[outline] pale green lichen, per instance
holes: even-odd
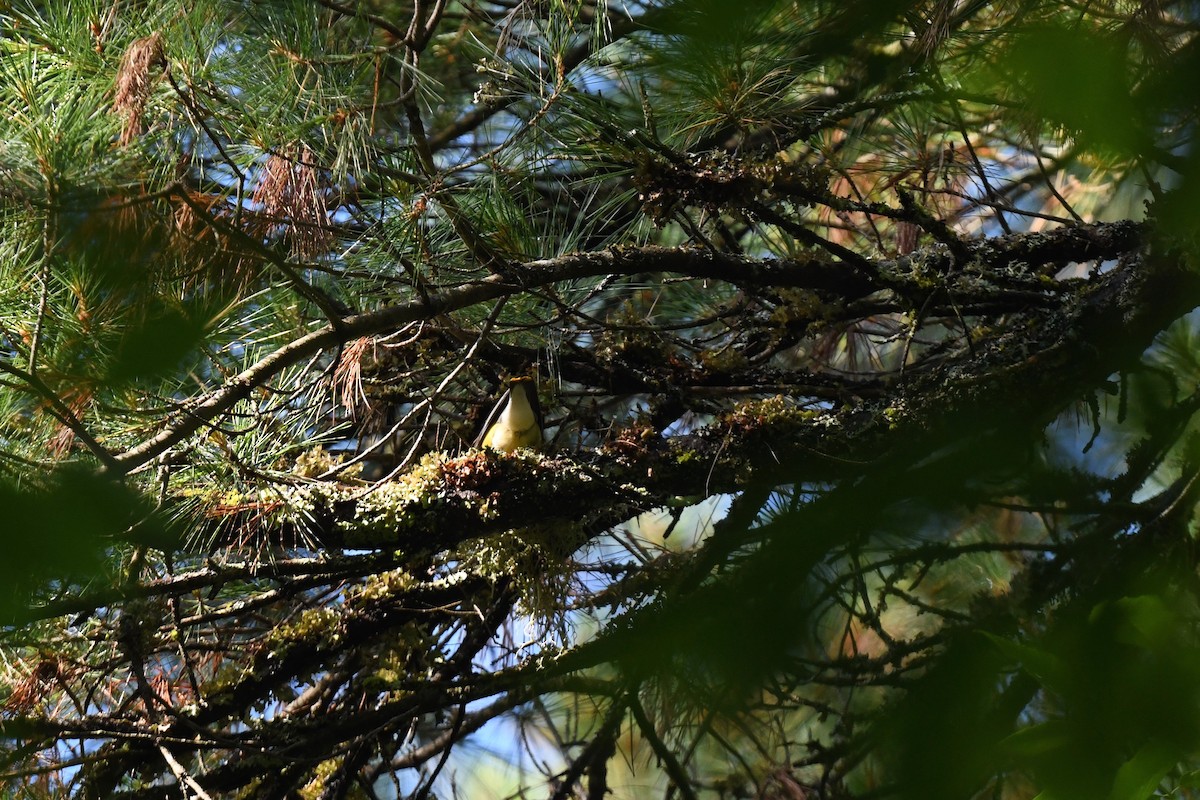
[[[373,667],[363,678],[362,687],[366,690],[381,693],[400,693],[405,687],[430,675],[445,664],[445,657],[438,645],[438,640],[420,620],[414,620],[389,631],[387,638],[382,641],[383,649],[374,655]]]
[[[706,371],[729,372],[735,372],[746,368],[749,362],[745,355],[739,350],[732,347],[726,347],[716,350],[708,350],[702,351],[699,358],[701,365]]]
[[[380,545],[412,533],[435,530],[449,521],[457,527],[475,520],[487,525],[515,512],[512,496],[544,496],[561,490],[563,486],[592,483],[596,478],[581,466],[562,462],[528,449],[508,454],[474,451],[455,457],[438,451],[425,455],[413,468],[389,481],[369,486],[317,481],[269,485],[257,490],[256,495],[239,495],[240,506],[227,505],[228,512],[253,511],[257,523],[274,526],[291,526],[302,532],[309,528],[319,535],[329,530],[315,530],[314,525],[332,526],[344,542],[353,546]]]
[[[420,584],[406,569],[400,568],[369,576],[357,594],[357,598],[368,601],[379,600],[407,592]]]
[[[488,494],[460,490],[448,484],[448,475],[452,475],[455,459],[446,453],[434,452],[425,455],[416,466],[393,481],[383,484],[366,493],[359,494],[352,519],[339,522],[339,529],[348,534],[381,530],[401,530],[419,526],[428,519],[423,512],[433,509],[443,513],[449,510],[466,511],[484,521],[495,519],[499,514]],[[489,458],[502,458],[509,462],[523,462],[535,465],[540,464],[540,457],[532,451],[520,450],[506,456],[490,454]]]
[[[541,526],[508,531],[488,539],[474,541],[460,553],[463,568],[475,574],[496,578],[504,577],[510,580],[519,597],[518,610],[542,625],[550,625],[557,619],[570,593],[574,570],[568,559],[579,545],[578,530],[561,526]]]
[[[882,415],[888,424],[889,430],[895,430],[906,411],[902,401],[897,401],[882,411]]]
[[[799,408],[792,399],[780,395],[776,395],[765,399],[748,401],[738,404],[729,416],[729,422],[735,426],[748,430],[754,430],[765,427],[777,430],[781,427],[797,426],[816,419],[820,412]]]
[[[782,327],[798,324],[808,324],[810,333],[816,330],[821,324],[840,317],[844,308],[844,302],[840,300],[834,301],[827,301],[818,294],[808,289],[783,287],[776,290],[781,301],[771,313],[770,319],[773,324]]]
[[[273,656],[279,657],[293,645],[302,643],[322,649],[334,646],[339,642],[342,635],[339,612],[333,607],[316,607],[301,612],[293,622],[273,628],[264,639]]]
[[[280,487],[278,491],[283,502],[283,512],[297,525],[303,525],[318,509],[328,510],[342,503],[352,503],[352,516],[336,521],[337,530],[348,538],[358,534],[380,531],[400,531],[418,527],[427,520],[427,511],[438,508],[445,509],[448,503],[456,503],[485,519],[494,514],[488,506],[487,498],[464,492],[448,492],[446,485],[445,466],[452,458],[441,451],[425,455],[418,464],[395,479],[366,489],[360,486],[323,482]]]
[[[325,794],[326,785],[329,779],[340,772],[341,764],[341,758],[330,758],[317,765],[313,772],[313,776],[309,782],[298,791],[298,796],[304,800],[317,800]]]
[[[307,478],[315,478],[331,470],[341,464],[344,459],[344,454],[332,452],[321,446],[317,445],[301,453],[295,460],[290,471],[295,475]],[[352,465],[341,472],[338,478],[345,479],[357,478],[361,471],[362,467],[361,463]]]

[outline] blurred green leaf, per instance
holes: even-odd
[[[109,370],[108,379],[118,382],[166,374],[178,366],[188,354],[194,352],[204,337],[205,323],[176,308],[166,308],[158,311],[144,321],[141,325],[129,330],[119,343],[115,359]]]
[[[1019,758],[1042,757],[1063,750],[1078,736],[1078,732],[1071,723],[1064,720],[1052,720],[1019,730],[1003,740],[1002,747],[1006,753]]]
[[[1174,636],[1179,621],[1177,617],[1160,597],[1148,595],[1126,597],[1093,609],[1089,621],[1095,623],[1108,613],[1111,617],[1113,641],[1137,647],[1158,647]]]
[[[1045,650],[1016,642],[985,632],[984,636],[990,640],[1005,655],[1017,663],[1044,686],[1051,688],[1057,687],[1061,689],[1070,683],[1070,675],[1066,667],[1060,659]]]
[[[1196,770],[1185,773],[1181,776],[1176,783],[1177,788],[1196,788],[1200,787],[1200,770]]]
[[[89,579],[102,570],[107,555],[118,538],[145,515],[146,509],[140,499],[125,486],[86,471],[70,469],[61,471],[44,488],[28,489],[0,483],[0,508],[4,509],[5,531],[5,558],[0,559],[0,583],[8,590],[0,593],[0,617],[10,618],[28,605],[31,596],[52,581],[79,581]]]
[[[979,636],[961,636],[950,642],[942,658],[911,687],[905,698],[882,717],[875,733],[881,737],[881,749],[896,774],[900,797],[954,800],[972,795],[997,765],[1002,752],[998,745],[1012,731],[1014,708],[1024,704],[1026,689],[1019,680],[1012,683],[1012,693],[1019,698],[1014,704],[999,691],[1005,665],[999,651]]]
[[[1153,795],[1161,781],[1175,765],[1183,754],[1173,747],[1157,741],[1153,741],[1148,743],[1132,758],[1119,768],[1109,800],[1143,800]]]
[[[1034,113],[1077,134],[1082,144],[1129,155],[1136,153],[1145,139],[1140,125],[1141,107],[1131,98],[1129,68],[1125,54],[1117,42],[1097,31],[1073,27],[1057,26],[1033,30],[1018,36],[1002,58],[1002,79],[1019,88],[1019,97]]]

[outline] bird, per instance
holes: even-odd
[[[489,448],[504,453],[510,453],[521,447],[535,449],[540,447],[544,441],[542,416],[535,385],[530,377],[518,377],[510,380],[508,389],[490,413],[484,426],[484,434],[475,444],[484,448]]]

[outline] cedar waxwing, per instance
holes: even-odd
[[[529,376],[510,379],[508,390],[490,413],[484,427],[484,434],[478,443],[483,447],[488,447],[504,453],[510,453],[521,447],[536,449],[543,443],[542,416],[534,382]]]

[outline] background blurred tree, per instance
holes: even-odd
[[[1200,449],[1191,431],[1200,400],[1195,308],[1200,22],[1195,3],[743,0],[299,0],[0,3],[0,474],[5,517],[2,768],[13,795],[140,798],[530,796],[1147,798],[1200,796],[1200,601],[1194,540]],[[506,455],[468,449],[505,378],[534,374],[548,413],[547,450]]]

